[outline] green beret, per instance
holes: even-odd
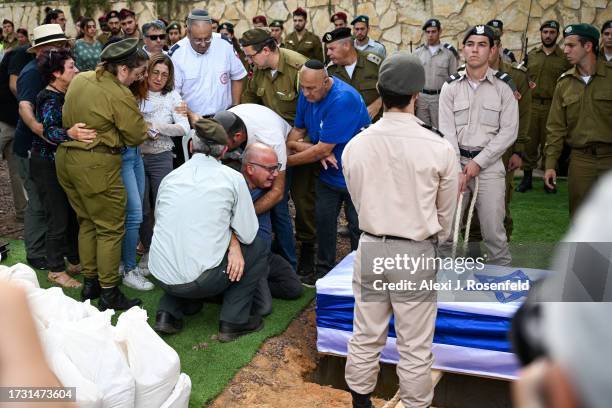
[[[269,27],[272,27],[283,28],[283,26],[284,22],[280,20],[273,20],[269,25]]]
[[[137,52],[139,40],[136,38],[127,38],[129,39],[124,39],[106,46],[103,50],[100,55],[100,60],[104,62],[118,62],[123,61],[129,57],[133,54]]]
[[[540,31],[541,31],[545,28],[552,28],[557,30],[558,31],[559,31],[560,25],[558,21],[554,20],[546,20],[540,27]]]
[[[364,24],[369,25],[369,17],[365,15],[360,15],[358,16],[352,20],[351,25],[355,25],[356,23],[361,22],[366,23]]]
[[[379,86],[400,95],[412,95],[422,91],[425,84],[425,70],[420,60],[406,51],[400,51],[394,53],[386,58],[380,66],[378,81]]]
[[[575,35],[592,39],[596,43],[598,43],[600,36],[599,30],[593,26],[589,24],[581,23],[579,24],[573,24],[569,25],[564,29],[563,34],[564,38],[568,36]]]
[[[240,40],[240,44],[243,46],[250,46],[254,45],[259,44],[271,38],[270,33],[266,30],[259,28],[255,28],[249,30],[245,32]]]
[[[335,41],[351,37],[351,29],[347,27],[343,27],[335,29],[334,30],[323,35],[323,42],[327,44],[330,43],[335,42]]]
[[[229,141],[227,134],[222,125],[215,120],[211,119],[200,118],[199,120],[194,123],[194,128],[198,137],[207,143],[218,144],[223,145],[227,145]]]
[[[171,22],[166,29],[167,34],[170,30],[175,29],[181,31],[180,24],[179,26],[178,22]]]

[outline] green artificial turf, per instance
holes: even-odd
[[[305,288],[305,293],[300,299],[293,301],[274,300],[274,311],[265,321],[265,327],[261,332],[244,337],[232,343],[222,344],[210,337],[217,334],[218,325],[219,305],[206,304],[203,313],[185,318],[185,328],[180,334],[163,338],[179,353],[182,370],[191,377],[192,384],[191,407],[200,407],[210,401],[220,393],[241,367],[248,364],[265,339],[283,332],[288,325],[314,297],[314,289]],[[511,246],[515,266],[547,268],[555,242],[560,240],[566,231],[569,223],[567,192],[567,183],[563,180],[558,181],[558,193],[553,195],[544,193],[542,180],[537,178],[534,182],[534,190],[527,193],[514,193],[511,208],[514,221],[514,228]],[[122,288],[128,296],[141,298],[149,316],[149,323],[154,324],[156,307],[162,292],[158,287],[150,292],[138,292],[128,288]],[[23,242],[11,240],[9,258],[2,263],[8,265],[25,261],[25,252]],[[49,287],[45,273],[39,271],[38,276],[41,287]],[[78,299],[79,290],[67,289],[65,293]]]

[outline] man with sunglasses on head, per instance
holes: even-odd
[[[165,24],[159,20],[154,20],[154,21],[144,24],[142,30],[143,31],[144,45],[143,49],[147,54],[150,57],[157,54],[166,52],[162,49],[166,43],[166,39]]]
[[[210,116],[220,111],[240,103],[243,86],[243,79],[247,76],[247,72],[235,52],[231,44],[224,39],[217,33],[213,33],[212,19],[206,10],[194,9],[187,18],[187,36],[175,44],[168,53],[174,63],[175,71],[175,87],[187,104],[189,111],[193,114],[203,116]]]

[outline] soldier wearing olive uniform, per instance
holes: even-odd
[[[323,36],[323,41],[327,46],[327,55],[330,57],[331,61],[327,68],[328,74],[335,76],[349,84],[359,92],[368,108],[368,112],[372,121],[379,119],[382,114],[382,102],[377,91],[376,86],[378,78],[378,73],[382,58],[376,54],[357,51],[353,44],[351,33],[351,29],[347,27],[342,27],[327,33]]]
[[[503,61],[510,64],[517,62],[516,58],[513,52],[506,48],[500,48],[499,52],[501,57]],[[503,34],[503,22],[498,19],[493,19],[488,22],[487,25],[496,29],[500,30],[500,38]]]
[[[147,56],[138,46],[138,39],[125,39],[105,47],[100,57],[103,65],[92,71],[77,75],[67,92],[63,109],[63,124],[67,129],[82,121],[97,131],[97,138],[90,144],[77,141],[69,141],[58,146],[56,157],[57,176],[77,216],[80,225],[79,240],[79,253],[83,274],[85,278],[82,294],[82,300],[100,298],[99,306],[102,310],[109,308],[124,310],[141,303],[139,299],[129,300],[116,288],[120,282],[119,267],[126,209],[126,193],[121,176],[122,150],[125,145],[138,146],[145,140],[148,128],[139,110],[134,96],[128,86],[145,73]]]
[[[517,192],[525,192],[532,189],[532,171],[537,168],[539,159],[544,152],[544,144],[546,140],[546,125],[556,82],[563,72],[567,71],[571,66],[560,47],[556,43],[557,37],[550,38],[550,30],[556,30],[558,35],[560,24],[556,21],[550,20],[543,23],[540,28],[542,40],[542,46],[532,50],[528,54],[528,71],[531,81],[535,82],[535,87],[532,91],[531,117],[527,142],[525,146],[524,175],[523,179],[516,189]]]
[[[322,45],[319,37],[305,28],[307,17],[306,11],[299,6],[293,13],[294,31],[286,36],[284,43],[285,43],[285,48],[295,51],[303,55],[308,59],[315,59],[320,61],[324,60]]]
[[[266,30],[258,29],[252,29],[245,32],[240,42],[249,61],[254,64],[254,71],[246,86],[241,99],[241,103],[254,103],[261,104],[271,109],[292,125],[294,124],[299,93],[298,72],[308,58],[292,50],[277,47],[275,41]],[[295,224],[296,239],[301,242],[300,258],[298,263],[297,272],[304,275],[310,275],[314,270],[314,246],[316,241],[315,218],[315,187],[320,164],[315,163],[297,167],[288,171],[285,187],[291,189],[291,196],[296,207]],[[278,237],[279,245],[287,245],[293,242],[292,237]],[[284,254],[280,252],[283,257],[292,257],[289,253]],[[290,247],[285,249],[290,252]]]
[[[571,149],[568,181],[570,216],[574,214],[600,176],[612,168],[612,65],[601,60],[597,60],[597,45],[599,41],[599,31],[590,24],[574,24],[566,27],[563,33],[565,52],[570,63],[575,64],[573,68],[564,73],[557,82],[547,122],[547,136],[545,148],[545,182],[549,188],[554,187],[556,176],[555,168],[565,140]]]

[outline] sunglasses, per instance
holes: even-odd
[[[166,34],[159,34],[157,35],[150,35],[146,36],[151,40],[154,41],[161,40],[165,40],[166,38]]]

